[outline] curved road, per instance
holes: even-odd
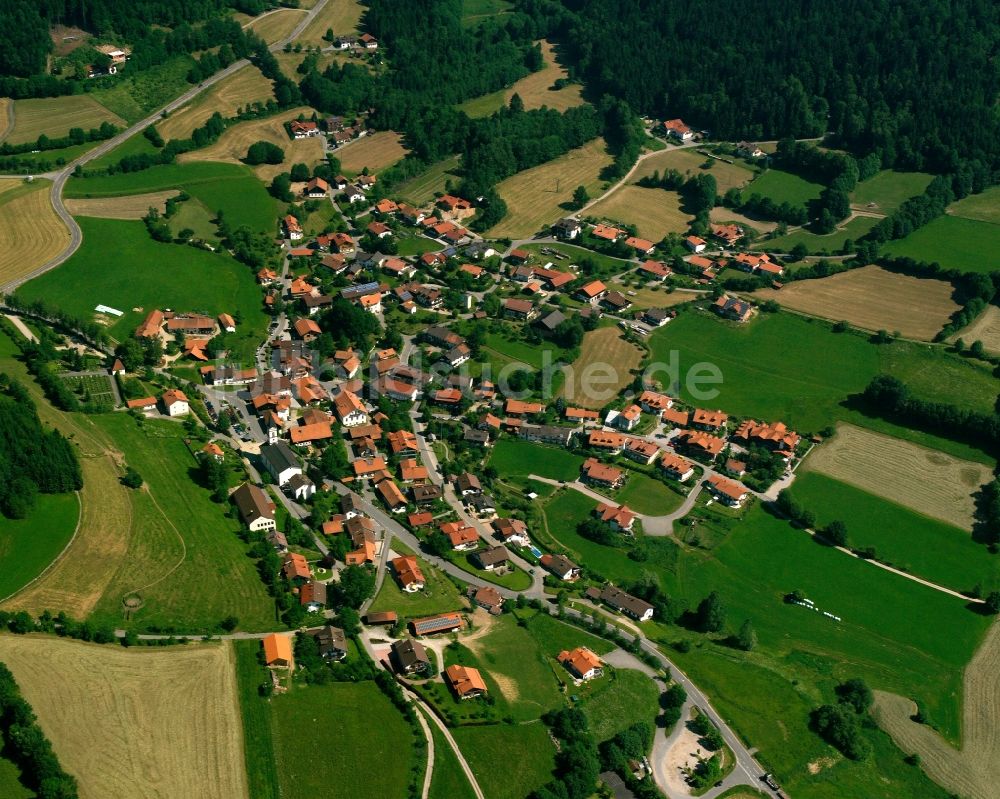
[[[66,183],[77,166],[81,166],[106,154],[161,118],[165,114],[180,108],[206,89],[249,65],[250,60],[242,59],[201,82],[139,122],[134,124],[114,137],[105,141],[56,172],[45,173],[39,176],[52,179],[51,202],[55,211],[70,232],[70,242],[61,253],[30,272],[0,287],[2,293],[10,293],[25,283],[58,266],[71,257],[82,243],[82,231],[65,206],[62,195]],[[330,0],[319,0],[288,36],[269,46],[271,52],[279,50],[299,36],[308,25]],[[8,176],[23,179],[24,175]]]

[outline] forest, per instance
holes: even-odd
[[[625,99],[636,112],[655,117],[678,117],[722,140],[818,137],[829,131],[842,146],[858,154],[878,153],[882,166],[945,173],[956,172],[960,160],[980,160],[995,168],[1000,152],[1000,119],[994,111],[1000,85],[996,46],[1000,30],[1000,6],[990,0],[847,0],[837,3],[810,3],[799,0],[707,0],[695,4],[661,0],[518,0],[517,9],[535,21],[543,34],[557,40],[574,77],[582,80],[594,97],[609,94]]]

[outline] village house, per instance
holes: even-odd
[[[662,421],[667,425],[677,428],[687,427],[690,420],[690,414],[686,411],[681,410],[675,407],[663,410],[660,416]]]
[[[348,651],[346,637],[342,629],[328,624],[317,630],[308,633],[317,641],[320,656],[327,660],[340,661],[346,658]]]
[[[267,472],[271,475],[279,486],[284,486],[293,476],[302,474],[302,468],[297,458],[291,449],[282,440],[276,443],[261,445],[260,450],[260,459]]]
[[[188,414],[190,409],[188,399],[182,391],[176,389],[172,389],[163,393],[161,397],[161,403],[165,413],[171,417],[175,417]]]
[[[631,431],[640,422],[642,409],[637,405],[633,404],[620,411],[615,410],[609,411],[604,423],[608,426],[613,426],[626,431]]]
[[[430,665],[430,660],[423,645],[411,639],[403,639],[393,643],[390,648],[390,660],[397,673],[408,675],[425,671]]]
[[[553,575],[559,579],[565,581],[575,581],[581,576],[582,569],[563,555],[559,554],[555,555],[549,554],[545,554],[540,559],[540,564]]]
[[[545,412],[545,407],[542,403],[536,402],[523,401],[511,398],[506,400],[504,411],[509,416],[513,416],[520,417],[536,415]]]
[[[801,439],[797,433],[787,428],[785,424],[781,422],[770,424],[763,423],[752,420],[745,420],[734,433],[733,438],[739,441],[760,446],[783,455],[786,459],[793,454]]]
[[[291,638],[287,634],[273,633],[262,639],[265,663],[268,668],[291,668],[293,660]]]
[[[360,480],[366,480],[373,479],[380,480],[389,476],[387,469],[387,465],[384,459],[380,457],[371,457],[367,458],[357,458],[352,463],[352,469],[356,478]]]
[[[157,401],[155,397],[145,397],[126,401],[126,406],[128,410],[138,410],[147,413],[155,410],[157,406]]]
[[[572,407],[566,407],[564,410],[564,418],[570,421],[582,424],[590,424],[597,423],[600,417],[598,411]]]
[[[584,482],[612,489],[619,489],[625,483],[625,473],[620,469],[602,463],[595,458],[591,457],[584,462],[581,468],[582,473],[581,478]]]
[[[497,545],[474,553],[471,557],[478,567],[486,571],[500,571],[505,569],[509,566],[510,560],[510,556],[508,551],[503,545]]]
[[[404,458],[399,461],[400,478],[403,483],[418,482],[425,482],[429,477],[428,468],[422,465],[414,458]]]
[[[394,573],[403,591],[409,593],[414,593],[424,589],[426,581],[415,556],[399,556],[390,562]]]
[[[471,495],[477,495],[482,493],[482,488],[481,483],[478,477],[471,473],[467,472],[458,476],[455,480],[455,489],[458,494],[463,497]]]
[[[415,485],[411,487],[411,493],[414,503],[420,506],[432,504],[442,498],[443,492],[439,486],[431,484],[425,485]]]
[[[487,687],[479,671],[474,668],[455,664],[445,668],[444,679],[459,700],[464,700],[477,697],[487,693]]]
[[[607,294],[608,290],[606,285],[601,280],[595,280],[586,284],[577,290],[574,295],[578,299],[585,302],[593,303],[598,301]]]
[[[252,483],[244,483],[232,493],[231,498],[236,507],[242,521],[252,532],[271,531],[276,531],[275,513],[276,506],[265,491]]]
[[[593,237],[606,241],[613,242],[625,235],[625,231],[606,224],[597,224],[590,231]]]
[[[676,316],[676,311],[672,310],[656,308],[651,308],[641,311],[638,317],[640,321],[654,328],[661,327]]]
[[[685,246],[694,253],[700,253],[706,249],[707,243],[704,239],[693,235],[691,236],[687,236],[684,240]]]
[[[600,300],[600,306],[611,313],[619,313],[627,309],[632,305],[632,301],[619,291],[611,290],[606,293]]]
[[[625,244],[635,250],[638,255],[643,255],[648,256],[654,251],[655,247],[654,242],[633,236],[630,236],[625,239]]]
[[[618,506],[608,503],[599,503],[595,508],[593,512],[601,521],[609,525],[615,530],[619,532],[631,534],[634,523],[637,517],[635,513],[625,505]]]
[[[672,407],[673,403],[673,399],[667,395],[649,390],[644,390],[637,399],[639,406],[645,411],[651,413],[659,413]]]
[[[724,318],[741,323],[749,321],[756,312],[756,307],[745,301],[734,298],[727,295],[723,295],[714,302],[712,307],[716,314]]]
[[[710,227],[712,236],[730,247],[735,246],[743,236],[744,232],[742,228],[734,224],[714,224]]]
[[[326,608],[327,602],[327,584],[315,580],[311,580],[300,587],[299,594],[299,601],[301,606],[305,607],[307,612],[312,613],[320,612]]]
[[[303,193],[310,198],[323,198],[328,195],[330,188],[328,183],[324,179],[316,177],[309,181],[304,188]]]
[[[366,625],[390,626],[395,625],[398,621],[398,614],[394,611],[387,611],[383,612],[369,612],[364,617],[364,621]]]
[[[284,217],[282,221],[287,237],[290,241],[297,241],[303,239],[303,231],[297,219],[293,216],[289,214]]]
[[[588,596],[592,596],[589,592],[593,591],[597,599],[612,608],[640,622],[649,621],[653,616],[655,607],[647,602],[625,592],[609,584],[599,591],[593,588],[588,590]]]
[[[561,651],[557,657],[558,662],[564,665],[570,673],[580,680],[585,681],[599,677],[603,674],[603,664],[599,657],[587,647],[578,647],[569,651]]]
[[[497,538],[505,544],[527,547],[530,543],[527,526],[522,520],[510,518],[497,518],[492,523],[492,527]]]
[[[662,281],[667,279],[673,274],[673,270],[668,267],[662,262],[651,260],[645,260],[637,269],[643,276]]]
[[[690,424],[694,429],[710,432],[717,431],[725,427],[728,421],[728,415],[720,410],[711,411],[697,408],[691,413]]]
[[[660,451],[659,446],[655,443],[638,438],[630,438],[626,443],[623,452],[624,456],[636,462],[648,465],[652,463]]]
[[[265,538],[266,542],[270,544],[278,554],[285,554],[288,550],[288,543],[286,535],[280,531],[272,529],[266,533]]]
[[[416,635],[431,635],[455,631],[461,629],[464,625],[461,614],[456,612],[450,612],[434,616],[415,619],[411,620],[410,625],[412,632]]]
[[[728,475],[739,478],[743,476],[746,472],[747,465],[745,462],[731,458],[726,460],[722,470]]]
[[[736,144],[735,148],[737,155],[747,158],[756,159],[763,157],[767,154],[756,143],[744,141],[741,141]]]
[[[448,194],[445,194],[438,198],[436,204],[443,218],[454,220],[462,220],[475,215],[475,209],[472,203],[466,199]]]
[[[711,494],[717,498],[722,503],[734,508],[740,508],[748,495],[748,491],[740,484],[717,475],[711,475],[706,482],[706,486]]]
[[[504,600],[503,596],[492,586],[469,586],[467,593],[473,604],[486,610],[492,615],[499,615],[502,611]]]
[[[452,522],[441,526],[441,530],[450,541],[453,551],[470,551],[476,549],[479,543],[480,537],[477,531],[473,528],[464,524],[463,522]]]
[[[665,452],[661,458],[658,465],[667,475],[667,476],[680,482],[686,482],[694,473],[694,465],[689,461],[673,453]]]
[[[690,141],[694,135],[694,131],[679,118],[663,121],[663,130],[669,136],[683,142]]]
[[[609,451],[613,454],[619,454],[623,449],[627,439],[623,434],[602,430],[592,430],[588,436],[588,447]]]
[[[294,139],[304,139],[319,136],[321,132],[317,123],[313,121],[304,121],[294,120],[289,123],[290,131]]]
[[[563,218],[553,225],[553,231],[557,238],[571,241],[576,239],[580,234],[583,226],[579,220],[572,218]]]
[[[407,504],[406,498],[392,479],[387,478],[379,481],[376,486],[378,492],[380,497],[390,512],[396,514],[406,512]]]
[[[311,479],[303,474],[292,476],[285,488],[285,492],[294,499],[300,502],[306,501],[316,493],[316,485]]]
[[[505,316],[520,321],[529,321],[534,315],[535,309],[532,303],[528,300],[510,298],[505,300],[503,305]]]
[[[699,431],[687,431],[678,436],[675,440],[678,447],[686,450],[691,454],[698,455],[713,460],[722,452],[726,444],[724,439]]]
[[[568,447],[575,432],[573,428],[550,425],[538,425],[524,423],[518,429],[518,437],[525,440],[550,444],[564,447]]]
[[[282,566],[282,572],[286,580],[293,584],[308,581],[312,576],[308,563],[305,557],[298,553],[290,552],[285,554]]]
[[[360,399],[353,393],[343,389],[334,399],[334,408],[338,418],[343,426],[348,428],[369,423],[369,416]]]

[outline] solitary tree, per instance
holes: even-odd
[[[717,592],[713,591],[699,604],[696,615],[698,628],[703,632],[719,632],[724,628],[726,612],[722,601]]]
[[[736,638],[736,644],[738,648],[744,651],[750,651],[754,649],[757,643],[757,636],[751,620],[747,619],[742,625]]]
[[[848,544],[847,528],[844,522],[839,520],[834,520],[823,529],[824,536],[833,546],[844,547]]]
[[[572,203],[575,208],[582,208],[588,202],[590,198],[585,186],[580,185],[574,190]]]

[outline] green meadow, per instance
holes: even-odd
[[[578,478],[583,458],[558,448],[517,439],[503,438],[496,443],[490,456],[489,463],[501,475],[522,475],[535,474],[542,477],[566,481]]]
[[[806,205],[812,200],[818,199],[824,187],[820,184],[810,182],[794,174],[777,169],[769,169],[758,176],[742,191],[745,198],[755,194],[770,198],[776,203],[788,202],[792,205]]]
[[[35,506],[26,519],[10,519],[0,516],[0,600],[20,589],[43,572],[46,568],[63,550],[72,538],[79,518],[79,503],[74,493],[62,494],[38,494]]]
[[[886,214],[892,214],[907,200],[923,193],[934,177],[930,174],[918,172],[899,172],[888,170],[883,170],[867,180],[859,183],[851,195],[851,202],[857,206],[873,206],[871,210]]]
[[[914,231],[905,238],[889,242],[884,246],[889,255],[909,257],[919,261],[936,262],[946,269],[956,269],[963,272],[986,273],[997,271],[996,253],[1000,250],[1000,224],[955,216],[947,215],[937,218]]]
[[[787,235],[769,239],[762,239],[753,245],[755,249],[764,249],[774,252],[787,252],[800,244],[804,245],[811,254],[820,252],[835,253],[840,251],[848,240],[855,242],[872,229],[880,221],[873,217],[855,217],[830,234],[819,235],[803,228]]]

